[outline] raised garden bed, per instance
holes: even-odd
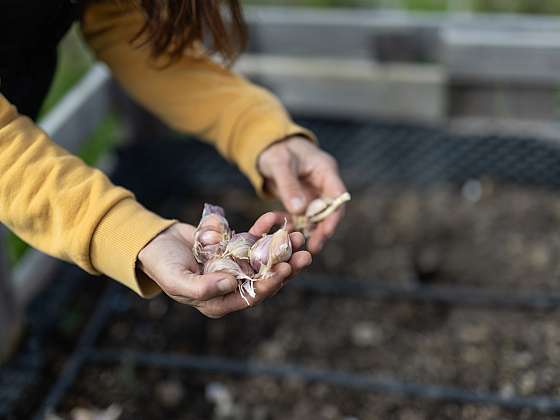
[[[173,303],[164,296],[145,302],[120,287],[111,287],[99,303],[72,356],[52,387],[42,388],[43,408],[68,416],[74,407],[106,407],[114,402],[123,408],[122,418],[358,419],[552,419],[560,408],[560,321],[559,238],[555,233],[560,217],[559,173],[560,151],[556,145],[529,139],[476,138],[454,137],[433,128],[307,120],[318,133],[325,147],[337,155],[354,196],[344,223],[308,273],[287,286],[282,292],[259,307],[210,322],[191,308]],[[139,144],[129,149],[116,175],[149,206],[186,221],[197,220],[204,200],[225,206],[232,224],[242,229],[270,206],[257,201],[242,179],[222,163],[205,145],[173,142]]]

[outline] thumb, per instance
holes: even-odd
[[[179,279],[173,282],[174,284],[169,287],[171,294],[177,297],[183,297],[198,301],[206,301],[232,292],[237,289],[237,280],[230,275],[225,273],[217,272],[202,275],[191,273],[186,273]]]
[[[306,196],[302,185],[297,174],[297,170],[289,165],[278,165],[272,172],[278,195],[280,199],[288,211],[293,214],[298,214],[303,212],[306,207]]]

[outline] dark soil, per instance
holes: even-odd
[[[189,307],[181,306],[161,296],[148,302],[131,296],[131,304],[114,315],[97,346],[104,349],[131,349],[169,353],[217,355],[239,359],[333,369],[424,384],[453,386],[505,395],[560,397],[560,311],[537,311],[458,305],[376,301],[371,299],[318,295],[289,285],[280,293],[261,306],[217,320],[208,320]],[[560,224],[560,195],[551,191],[494,185],[484,181],[480,199],[450,185],[423,189],[378,188],[355,193],[342,226],[321,255],[315,259],[313,272],[364,282],[397,285],[423,283],[438,286],[474,286],[483,288],[543,292],[560,291],[560,235],[556,229]],[[150,368],[131,365],[101,366],[88,363],[61,407],[67,413],[74,407],[122,405],[125,419],[203,419],[218,418],[247,419],[478,419],[557,419],[533,411],[512,411],[490,406],[465,405],[356,392],[318,383],[307,383],[293,379],[280,380],[267,377],[240,377],[176,369]],[[225,206],[231,223],[241,231],[269,206],[240,191],[232,191],[212,197],[197,197],[187,209],[174,215],[194,223],[204,200]]]

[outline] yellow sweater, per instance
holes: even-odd
[[[59,147],[28,118],[19,114],[0,92],[0,221],[28,243],[48,254],[74,263],[93,274],[104,274],[119,281],[146,298],[160,291],[155,283],[135,270],[138,252],[155,236],[176,221],[161,218],[140,205],[130,191],[113,185],[105,175]],[[113,0],[90,5],[83,18],[82,27],[85,40],[98,58],[109,66],[115,78],[131,96],[173,128],[200,136],[214,145],[224,157],[236,163],[257,189],[261,191],[263,181],[256,168],[257,156],[270,144],[286,137],[299,134],[312,137],[311,133],[293,123],[280,103],[269,93],[227,70],[205,56],[190,54],[167,68],[155,65],[150,61],[148,46],[137,49],[128,42],[143,24],[143,15],[131,8],[127,9]]]

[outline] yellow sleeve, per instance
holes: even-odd
[[[279,140],[298,134],[314,140],[312,133],[293,123],[279,101],[267,91],[254,85],[213,61],[204,54],[185,53],[182,59],[165,68],[152,61],[148,45],[138,48],[129,42],[142,26],[144,21],[142,14],[132,6],[126,6],[113,0],[92,2],[85,12],[82,21],[82,29],[86,40],[98,58],[108,64],[114,76],[133,98],[176,130],[197,135],[212,143],[226,159],[233,161],[250,180],[258,192],[262,192],[263,181],[256,167],[258,155],[271,144]]]
[[[175,222],[163,219],[147,210],[135,201],[132,193],[122,188],[114,186],[102,172],[89,166],[57,145],[27,117],[18,114],[16,109],[0,93],[0,221],[32,246],[50,255],[75,263],[88,272],[95,274],[103,273],[121,282],[143,296],[150,296],[159,291],[157,285],[146,277],[136,277],[135,268],[138,253],[154,236]]]

